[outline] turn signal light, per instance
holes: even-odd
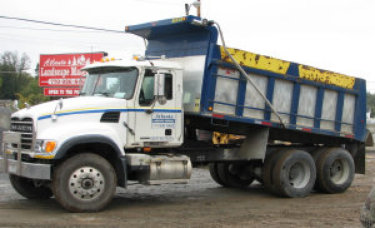
[[[49,153],[53,151],[54,150],[56,146],[56,142],[52,141],[48,141],[47,143],[46,141],[45,148],[45,152]]]
[[[144,152],[148,153],[151,152],[151,147],[144,147],[143,149],[143,153]]]

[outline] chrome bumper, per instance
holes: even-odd
[[[22,152],[20,146],[18,146],[17,153],[17,160],[8,158],[6,151],[7,144],[15,144],[20,145],[21,139],[21,134],[13,132],[3,132],[3,138],[2,153],[0,157],[0,173],[6,173],[13,174],[19,176],[35,179],[50,180],[51,178],[51,165],[49,164],[28,163],[22,161]]]
[[[41,164],[29,163],[23,162],[19,163],[18,160],[9,159],[5,159],[0,157],[0,172],[12,174],[19,176],[20,176],[33,179],[50,180],[51,178],[51,165],[49,164]]]

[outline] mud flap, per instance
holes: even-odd
[[[354,156],[355,169],[355,173],[361,174],[365,174],[365,159],[366,153],[365,144],[363,143],[359,143],[357,151]]]
[[[119,163],[118,161],[116,165],[119,167],[117,167],[118,173],[118,184],[120,187],[127,188],[127,167],[126,158],[125,156],[121,156],[120,158],[119,156]]]
[[[370,130],[368,129],[366,129],[366,136],[365,145],[368,146],[374,146],[374,143],[373,136]]]
[[[264,128],[262,129],[255,129],[249,134],[247,136],[245,140],[242,144],[239,150],[225,150],[224,152],[224,156],[225,160],[260,160],[264,161],[267,146],[269,134],[269,130],[268,128]]]

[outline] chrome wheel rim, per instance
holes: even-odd
[[[72,173],[69,179],[69,190],[73,197],[79,200],[90,201],[95,199],[104,193],[105,180],[103,175],[97,168],[87,166],[79,168]]]

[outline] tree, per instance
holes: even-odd
[[[30,69],[30,60],[28,56],[24,54],[19,58],[17,52],[11,52],[7,51],[2,53],[0,57],[0,99],[20,99],[22,103],[26,102],[30,104],[36,104],[45,101],[49,100],[49,98],[43,96],[42,89],[38,85],[38,78],[33,77],[24,70]]]
[[[19,59],[17,52],[12,52],[6,51],[1,55],[0,60],[0,67],[2,83],[1,85],[0,98],[3,99],[14,99],[16,98],[15,94],[22,88],[28,84],[30,80],[28,74],[24,72],[29,66],[30,60],[25,53]]]

